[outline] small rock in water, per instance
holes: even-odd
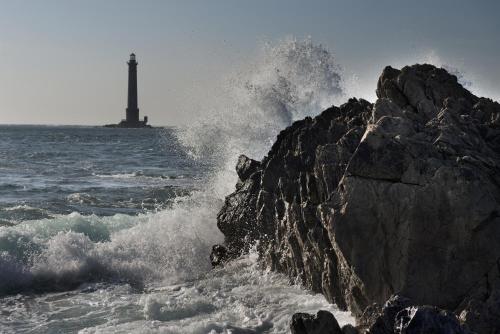
[[[342,334],[359,334],[359,333],[358,329],[353,326],[349,324],[342,326]]]
[[[210,255],[210,260],[213,267],[219,266],[223,264],[228,258],[228,255],[227,250],[224,246],[220,245],[215,245],[212,247],[212,251]]]

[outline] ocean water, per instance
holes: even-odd
[[[226,196],[234,189],[237,178],[234,168],[239,153],[261,160],[280,131],[295,120],[314,115],[343,97],[342,79],[338,67],[329,51],[309,40],[301,41],[289,39],[276,44],[264,46],[257,58],[247,68],[237,72],[220,87],[220,95],[207,102],[204,115],[188,126],[180,128],[146,129],[111,129],[95,127],[0,126],[0,333],[286,333],[292,314],[296,312],[314,313],[321,309],[332,311],[342,325],[354,321],[349,313],[341,312],[321,295],[314,295],[283,276],[259,267],[255,254],[249,254],[222,268],[212,269],[208,258],[212,245],[224,241],[216,226],[216,216]]]
[[[1,332],[56,333],[76,332],[89,333],[105,332],[228,333],[268,333],[285,331],[291,314],[295,311],[315,311],[321,308],[336,310],[320,296],[313,296],[299,287],[293,286],[282,276],[261,271],[252,256],[245,257],[223,269],[211,270],[208,261],[211,244],[222,240],[214,228],[215,206],[212,211],[208,202],[218,203],[201,192],[211,165],[191,158],[179,143],[173,129],[109,129],[93,127],[0,126],[0,133],[0,202],[1,225],[0,230],[0,324]],[[198,222],[206,220],[206,228],[198,229]],[[190,212],[189,206],[197,207],[196,212]],[[205,210],[198,209],[205,201]]]
[[[175,198],[187,195],[196,188],[196,180],[202,177],[207,168],[202,163],[193,161],[180,149],[172,129],[140,129],[133,131],[125,129],[110,130],[96,127],[10,126],[1,126],[0,131],[0,185],[0,224],[6,225],[22,221],[54,217],[54,214],[68,214],[75,212],[85,215],[109,216],[121,213],[126,214],[135,214],[164,209],[170,205]]]

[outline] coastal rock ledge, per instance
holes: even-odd
[[[307,288],[324,294],[328,300],[353,313],[362,324],[368,311],[378,309],[372,321],[384,316],[382,305],[395,294],[408,298],[415,305],[423,305],[410,310],[423,319],[434,316],[459,319],[460,329],[480,333],[500,333],[500,105],[490,99],[476,97],[458,83],[456,76],[431,65],[412,65],[399,70],[387,66],[379,78],[376,91],[378,99],[373,105],[365,100],[352,99],[339,107],[332,106],[316,117],[297,121],[280,133],[267,156],[260,163],[241,155],[237,167],[239,179],[235,192],[228,196],[218,216],[218,226],[225,236],[224,252],[219,247],[214,265],[239,255],[255,244],[263,265],[286,274],[294,281],[298,278]],[[401,332],[392,329],[368,333]],[[418,333],[406,330],[400,333]]]

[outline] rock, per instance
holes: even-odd
[[[396,317],[400,311],[412,305],[412,302],[407,298],[398,295],[394,295],[387,301],[381,311],[377,314],[373,315],[367,319],[365,317],[362,322],[367,325],[368,329],[368,333],[373,334],[393,334],[396,318]]]
[[[304,313],[297,313],[292,316],[292,320],[290,325],[290,329],[292,334],[342,334],[342,331],[337,321],[333,315],[327,311],[321,310],[317,312],[316,316],[310,314]]]
[[[394,334],[465,334],[469,333],[467,330],[463,329],[455,315],[449,312],[430,306],[408,307],[398,313],[394,327]]]
[[[431,305],[461,313],[464,324],[481,334],[500,330],[500,326],[494,319],[497,314],[497,300],[490,273],[500,258],[500,112],[500,104],[489,99],[476,97],[459,84],[456,77],[432,65],[413,65],[401,69],[385,68],[377,84],[378,99],[374,105],[364,100],[351,99],[339,107],[331,107],[315,117],[297,121],[280,133],[266,157],[259,163],[242,156],[238,164],[239,182],[236,191],[228,196],[218,216],[218,227],[225,236],[225,245],[232,257],[249,250],[255,243],[263,265],[296,279],[313,291],[322,293],[341,308],[351,310],[359,319],[370,304],[382,305],[392,295],[398,293],[409,298],[417,305]],[[494,324],[483,330],[485,322]]]
[[[369,307],[358,321],[360,324],[359,329],[364,330],[368,334],[454,334],[464,334],[469,333],[466,329],[462,327],[457,318],[453,313],[435,307],[427,306],[416,306],[410,299],[397,295],[393,295],[386,302],[382,308],[373,305]]]
[[[249,158],[244,155],[240,155],[238,159],[236,167],[236,171],[241,181],[246,181],[250,176],[252,174],[258,170],[260,166],[260,162],[257,161]]]
[[[221,265],[228,260],[229,256],[228,255],[227,248],[222,245],[215,245],[212,247],[212,251],[210,255],[210,261],[213,267],[219,266]]]
[[[474,329],[477,333],[498,333],[500,326],[500,260],[494,265],[489,273],[477,285],[456,310],[460,320],[464,325]]]
[[[342,334],[359,334],[359,333],[358,329],[353,326],[349,324],[342,326]]]
[[[498,328],[500,328],[500,290],[493,291],[491,295],[487,296],[483,299],[469,299],[466,308],[460,312],[460,319],[462,323],[470,328],[472,328],[479,333],[499,333]]]

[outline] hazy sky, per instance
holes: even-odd
[[[386,64],[400,65],[418,61],[438,59],[461,70],[473,83],[472,90],[497,98],[500,94],[500,1],[430,0],[420,1],[349,0],[341,1],[298,1],[258,0],[194,1],[101,0],[91,1],[52,0],[24,1],[1,0],[0,8],[0,123],[57,124],[100,124],[118,122],[125,115],[127,70],[126,63],[130,52],[134,51],[138,57],[139,105],[142,115],[148,115],[152,123],[157,125],[180,124],[190,121],[194,109],[200,108],[214,84],[234,69],[249,61],[264,41],[276,41],[292,35],[300,39],[309,36],[316,42],[325,45],[334,53],[347,76],[356,76],[361,84],[357,95],[373,99],[377,76]]]

